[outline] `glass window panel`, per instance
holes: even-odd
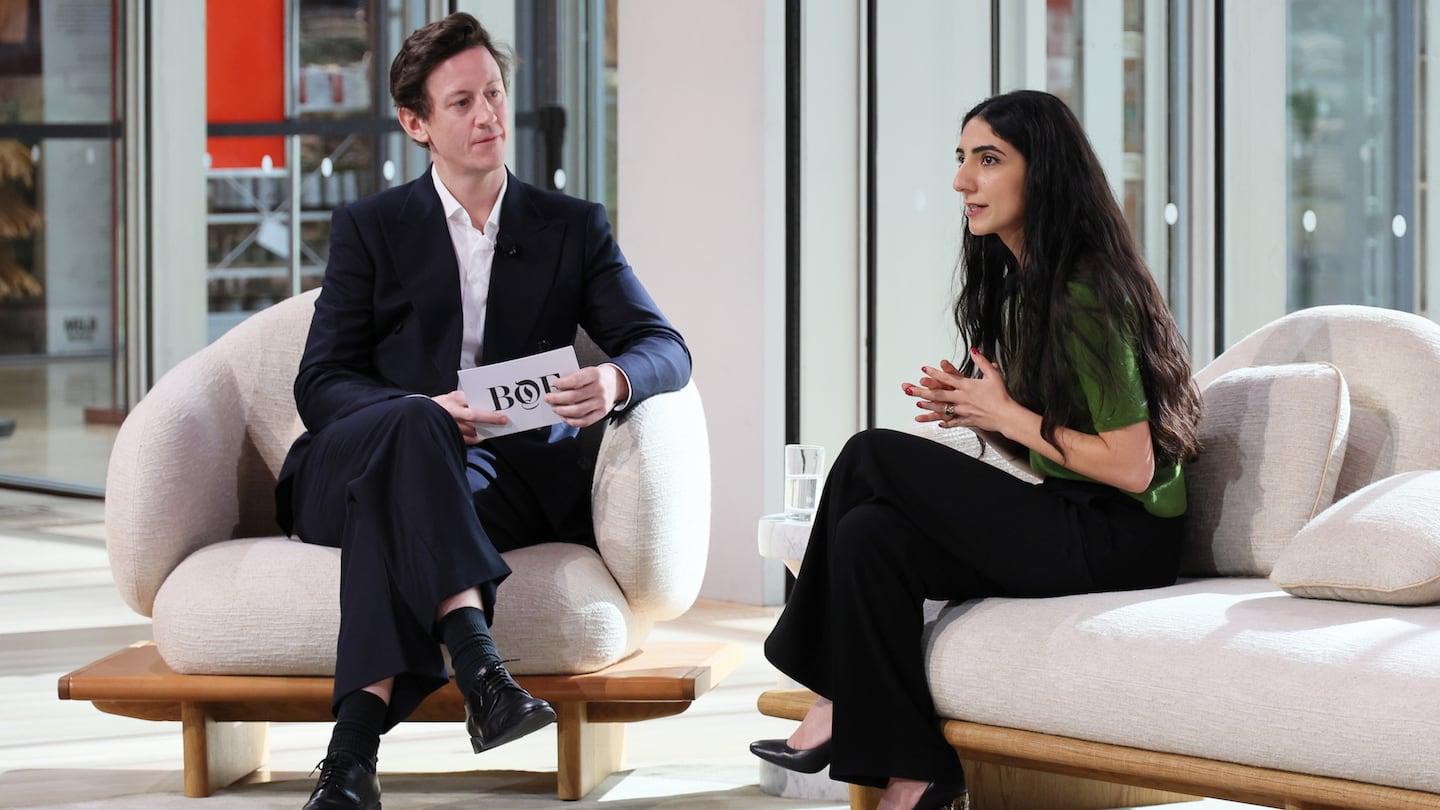
[[[285,91],[285,0],[209,0],[206,4],[206,95],[207,121],[212,123],[263,122],[283,121],[286,116]]]
[[[1066,102],[1078,115],[1081,110],[1081,40],[1080,7],[1082,0],[1047,0],[1046,77],[1046,89]]]
[[[381,31],[373,24],[371,4],[360,0],[298,0],[298,67],[293,78],[294,109],[299,116],[313,118],[388,115],[392,108],[388,102],[388,59],[393,57],[394,48],[389,49],[384,74],[386,80],[382,85],[373,58]],[[377,105],[376,98],[385,97],[386,103]]]
[[[1393,228],[1396,215],[1413,222],[1417,170],[1413,143],[1408,135],[1415,125],[1417,111],[1413,91],[1419,59],[1409,34],[1415,22],[1413,5],[1386,0],[1291,0],[1288,5],[1288,271],[1287,310],[1336,302],[1413,309],[1413,236],[1411,230]]]
[[[328,231],[333,209],[418,175],[428,163],[422,152],[399,133],[388,93],[388,66],[404,36],[427,21],[425,0],[380,3],[350,0],[209,0],[210,23],[227,15],[253,20],[236,26],[268,32],[262,45],[240,54],[212,43],[206,57],[210,70],[229,70],[240,81],[248,71],[264,78],[265,114],[245,117],[228,110],[219,117],[211,104],[209,124],[222,126],[219,135],[209,138],[209,336],[211,341],[254,312],[299,291],[318,287],[328,255]],[[260,123],[243,137],[222,127],[235,122]],[[344,129],[326,122],[343,119]],[[300,216],[291,216],[297,202]]]
[[[40,149],[38,142],[15,139],[0,140],[0,355],[40,355],[45,353],[45,270],[41,261],[43,246],[41,234],[43,220],[37,195]]]
[[[276,137],[244,138],[209,138],[212,154],[243,156],[225,166],[212,164],[207,174],[207,251],[208,339],[213,340],[250,314],[288,296],[291,288],[290,174],[282,163],[277,165],[271,151],[284,155],[284,139]]]
[[[377,192],[397,182],[398,150],[404,149],[405,140],[401,137],[349,134],[301,137],[301,211],[300,258],[301,290],[310,289],[319,285],[328,257],[331,210]],[[393,178],[386,181],[387,170]]]
[[[118,113],[123,83],[115,69],[125,61],[116,49],[124,11],[112,0],[10,0],[0,3],[0,482],[72,490],[76,485],[96,492],[103,483],[124,378],[117,231],[124,217],[118,179],[123,169]]]
[[[122,361],[115,302],[117,228],[120,215],[114,180],[116,159],[110,139],[47,138],[34,141],[0,138],[0,426],[14,433],[0,439],[0,475],[101,487],[114,431],[112,413],[121,398],[116,388]]]
[[[1123,77],[1123,134],[1124,166],[1122,206],[1133,233],[1143,252],[1146,248],[1145,173],[1147,169],[1146,155],[1145,54],[1145,31],[1142,4],[1137,0],[1126,0],[1124,17],[1122,73]]]

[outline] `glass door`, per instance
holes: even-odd
[[[617,218],[614,177],[614,111],[617,80],[613,0],[520,0],[514,4],[514,33],[512,45],[521,59],[512,86],[513,129],[510,167],[517,177],[535,185],[604,204],[613,222]]]
[[[326,263],[330,214],[337,207],[414,177],[428,165],[425,153],[401,133],[388,92],[388,68],[403,38],[426,22],[430,3],[420,0],[207,0],[207,23],[208,337],[212,341],[244,318],[282,299],[318,285]]]
[[[123,176],[124,6],[113,0],[0,0],[0,485],[97,495],[103,482],[124,381],[119,239],[124,219],[117,178]]]

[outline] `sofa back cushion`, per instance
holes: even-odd
[[[1345,454],[1350,408],[1346,381],[1335,367],[1321,362],[1237,369],[1221,375],[1202,388],[1201,457],[1186,469],[1189,508],[1181,573],[1188,576],[1267,576],[1286,543],[1312,518],[1331,503]]]
[[[1440,604],[1440,471],[1419,471],[1394,476],[1370,485],[1336,503],[1304,527],[1279,556],[1270,580],[1291,594],[1305,597],[1401,605]]]
[[[1375,307],[1336,305],[1304,309],[1271,322],[1238,342],[1195,376],[1202,389],[1221,375],[1242,367],[1307,362],[1329,362],[1338,368],[1348,384],[1351,408],[1349,443],[1334,496],[1339,499],[1373,482],[1401,472],[1440,468],[1440,430],[1436,430],[1433,393],[1440,381],[1440,325],[1418,315]]]

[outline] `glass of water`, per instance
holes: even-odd
[[[785,446],[785,482],[784,513],[785,519],[809,522],[813,519],[820,495],[824,454],[824,448],[817,445],[789,444]]]

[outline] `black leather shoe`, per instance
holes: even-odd
[[[475,754],[491,749],[529,734],[556,721],[556,713],[547,701],[534,697],[517,684],[501,662],[481,669],[465,701],[467,718],[466,725]]]
[[[328,756],[316,767],[320,769],[320,776],[316,787],[302,810],[381,810],[379,775],[365,768],[356,757],[343,752],[337,752]]]
[[[930,782],[914,806],[914,810],[966,810],[969,806],[966,786],[963,781],[959,784],[945,784]]]
[[[751,742],[750,751],[762,759],[789,770],[805,773],[817,773],[829,765],[831,756],[831,742],[827,741],[810,749],[793,749],[784,739],[770,739]]]

